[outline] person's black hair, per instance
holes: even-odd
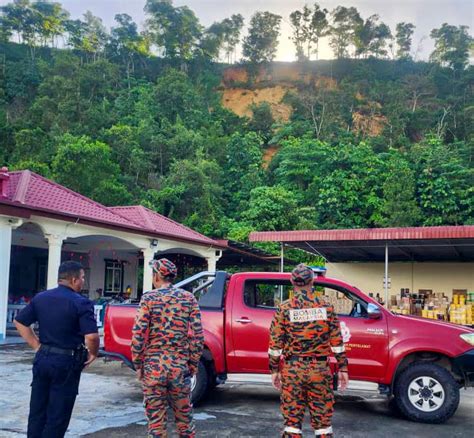
[[[78,262],[74,261],[64,261],[60,266],[58,272],[58,280],[68,280],[74,278],[80,278],[80,271],[84,269],[82,265]]]

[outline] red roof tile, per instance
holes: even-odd
[[[37,209],[46,210],[57,213],[63,213],[110,224],[115,224],[138,228],[139,224],[130,221],[112,211],[105,206],[41,176],[27,170],[11,172],[7,191],[7,199],[15,203],[18,203],[33,209]]]
[[[206,245],[220,246],[213,240],[189,228],[141,206],[123,207],[107,207],[28,170],[8,172],[9,178],[7,183],[6,198],[2,198],[0,192],[0,202],[5,199],[14,205],[20,205],[31,210],[44,211],[54,214],[75,216],[84,219],[104,224],[113,225],[130,228],[155,235],[165,235],[181,240],[188,240]]]
[[[220,246],[216,241],[205,236],[187,227],[164,216],[158,213],[139,205],[140,206],[118,207],[110,207],[111,210],[130,220],[141,225],[141,227],[151,230],[157,233],[164,234],[171,236],[179,236],[186,239],[215,246]]]
[[[417,227],[395,228],[352,229],[328,230],[314,230],[280,231],[256,232],[250,233],[249,240],[255,242],[273,241],[280,242],[315,241],[336,241],[401,240],[440,239],[474,238],[474,226],[437,226],[435,227]]]

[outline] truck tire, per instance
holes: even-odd
[[[191,385],[191,401],[194,405],[199,403],[203,398],[207,391],[208,384],[209,378],[206,366],[205,365],[202,360],[199,362],[197,375],[192,378]]]
[[[394,387],[394,394],[396,403],[401,413],[407,418],[413,421],[436,424],[445,423],[455,412],[460,402],[459,386],[449,371],[442,367],[433,363],[423,362],[415,362],[407,367],[397,378]]]

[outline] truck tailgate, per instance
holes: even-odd
[[[122,355],[129,360],[131,360],[131,344],[132,332],[137,306],[132,304],[116,305],[108,305],[106,309],[104,325],[104,349],[106,352],[110,352]]]

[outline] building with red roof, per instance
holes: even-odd
[[[191,229],[142,206],[107,207],[37,174],[28,170],[10,172],[5,168],[1,168],[0,176],[0,340],[6,334],[6,322],[11,322],[17,310],[37,292],[56,285],[58,268],[61,262],[67,260],[76,260],[82,262],[86,272],[86,281],[84,293],[95,299],[107,299],[130,290],[132,297],[137,298],[141,292],[152,289],[149,261],[163,255],[179,261],[187,257],[201,260],[201,265],[205,270],[214,271],[223,249],[222,244]],[[181,263],[181,276],[186,275],[185,269]]]

